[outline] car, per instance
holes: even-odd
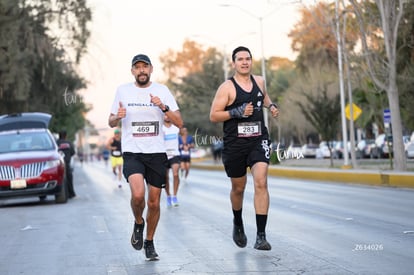
[[[335,142],[329,142],[329,145],[327,141],[322,141],[319,145],[319,147],[316,152],[316,158],[330,158],[331,156],[331,152],[333,152],[335,147]]]
[[[410,143],[410,136],[408,135],[403,135],[403,142],[405,146],[407,144]]]
[[[303,154],[302,153],[302,145],[300,144],[295,143],[291,143],[286,150],[279,151],[279,156],[280,154],[283,159],[299,159],[304,158]],[[283,151],[283,156],[282,154]]]
[[[414,141],[411,142],[410,142],[406,145],[405,149],[406,157],[409,158],[414,158]]]
[[[343,141],[335,141],[334,146],[332,151],[332,155],[334,159],[339,159],[343,158],[344,150]]]
[[[317,144],[306,144],[302,146],[302,154],[304,158],[316,158],[316,153],[318,148],[319,150],[319,145]]]
[[[55,138],[48,129],[51,115],[44,113],[19,113],[0,116],[0,199],[7,199],[23,197],[39,197],[40,200],[45,200],[48,195],[53,195],[56,203],[66,203],[68,198],[68,192],[65,174],[65,165],[63,157],[63,153],[59,151]]]
[[[389,156],[389,151],[392,150],[392,143],[393,139],[392,135],[381,134],[375,139],[375,143],[371,146],[371,158],[385,158]]]
[[[197,159],[195,158],[201,158],[205,157],[207,153],[205,149],[201,148],[192,148],[191,151],[191,158]]]
[[[370,158],[371,156],[371,149],[374,145],[375,147],[375,140],[373,139],[363,139],[358,142],[356,150],[356,157],[359,158]]]

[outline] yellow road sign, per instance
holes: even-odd
[[[362,111],[358,106],[353,103],[352,105],[353,113],[353,121],[354,121],[361,115]],[[350,109],[350,104],[347,104],[346,108],[345,109],[346,118],[349,120],[351,119]]]

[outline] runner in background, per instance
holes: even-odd
[[[179,178],[180,156],[179,147],[179,135],[180,129],[171,123],[170,119],[165,115],[163,128],[165,145],[168,161],[168,167],[166,177],[166,184],[165,189],[167,196],[167,207],[177,207],[178,205],[177,193],[179,188],[180,179]],[[169,180],[170,170],[172,170],[173,180],[173,194],[171,197]]]
[[[181,162],[180,178],[186,180],[189,174],[189,172],[191,164],[191,151],[195,146],[193,136],[189,135],[186,127],[182,127],[180,132],[179,141],[179,147]]]
[[[119,188],[122,188],[122,173],[123,159],[122,155],[121,138],[121,134],[119,129],[115,129],[114,132],[114,136],[108,141],[107,146],[108,150],[110,150],[110,158],[112,169],[112,171],[114,175],[115,180],[116,180]]]

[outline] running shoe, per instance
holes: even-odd
[[[131,238],[131,245],[137,250],[141,250],[143,246],[143,234],[145,223],[144,219],[142,224],[137,224],[134,220],[134,227],[133,232]]]
[[[169,196],[167,196],[167,207],[169,208],[173,206],[172,202],[172,198]]]
[[[242,248],[246,246],[247,244],[247,238],[245,234],[243,225],[240,226],[236,225],[233,222],[233,239],[236,245]]]
[[[155,250],[155,248],[153,242],[154,241],[151,241],[145,240],[144,245],[145,254],[147,262],[148,261],[155,261],[159,259],[159,257]]]
[[[172,205],[175,207],[179,206],[178,200],[176,196],[173,196],[172,199]]]
[[[265,233],[263,232],[259,232],[257,235],[256,240],[256,244],[255,242],[254,248],[260,250],[271,250],[271,245],[267,242]]]

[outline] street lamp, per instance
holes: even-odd
[[[336,31],[335,31],[337,43],[338,57],[339,84],[340,92],[341,115],[343,143],[344,149],[343,158],[344,156],[344,167],[349,168],[348,146],[347,137],[347,132],[345,112],[345,103],[344,86],[343,81],[342,48],[342,43],[340,31],[339,16],[339,4],[338,0],[335,0],[335,9]]]

